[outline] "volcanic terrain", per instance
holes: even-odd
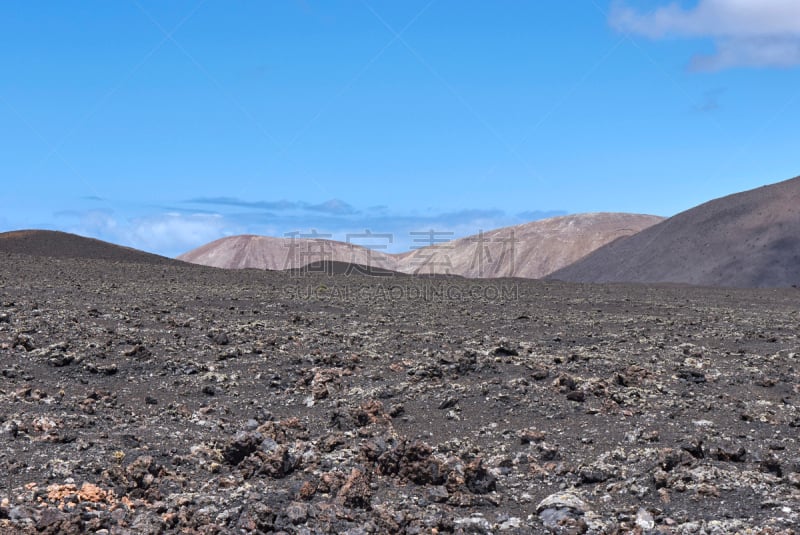
[[[556,217],[515,226],[496,229],[442,244],[421,248],[399,255],[396,269],[403,272],[418,274],[453,274],[471,278],[491,278],[506,277],[541,278],[576,261],[609,242],[634,234],[663,220],[659,216],[619,213],[590,213]]]
[[[717,199],[674,216],[635,235],[610,243],[571,265],[549,276],[560,280],[586,282],[665,282],[712,286],[753,287],[787,287],[800,284],[800,177]]]
[[[325,534],[732,533],[791,534],[800,521],[799,291],[577,284],[517,279],[474,280],[400,275],[376,277],[220,269],[184,264],[24,255],[19,251],[0,254],[0,533],[256,533]]]
[[[44,230],[18,230],[9,232],[0,233],[0,254],[7,253],[20,253],[28,255],[55,258],[68,258],[101,259],[112,262],[132,262],[150,264],[176,264],[175,260],[157,255],[126,247],[120,246],[92,238],[88,238],[65,232]]]
[[[219,239],[188,252],[179,256],[179,260],[202,265],[230,269],[252,268],[256,269],[283,270],[300,269],[308,264],[337,262],[371,266],[381,269],[392,269],[396,266],[394,258],[381,252],[354,244],[324,239],[292,238],[280,238],[251,235],[238,235]]]
[[[389,254],[350,243],[329,240],[296,238],[280,238],[246,235],[222,238],[179,256],[181,260],[198,264],[224,268],[295,269],[314,262],[343,262],[413,274],[438,275],[455,275],[473,278],[490,278],[507,277],[540,278],[570,264],[611,241],[636,233],[661,221],[661,217],[635,214],[615,213],[592,213],[557,217],[489,231],[445,243],[425,246],[400,254]],[[438,238],[432,233],[431,242]]]

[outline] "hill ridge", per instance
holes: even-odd
[[[346,242],[303,238],[280,238],[247,234],[221,238],[180,255],[177,259],[210,266],[233,269],[249,268],[278,269],[302,267],[304,259],[292,253],[291,246],[296,246],[300,253],[307,251],[310,257],[335,261],[374,266],[378,268],[410,274],[456,275],[477,278],[516,277],[539,278],[578,259],[622,234],[627,235],[648,227],[664,219],[658,216],[605,212],[561,216],[490,230],[441,244],[432,245],[401,253],[389,254]]]
[[[83,258],[133,263],[160,264],[176,264],[178,260],[97,239],[61,231],[33,229],[24,229],[0,233],[0,252],[42,257],[59,258]]]
[[[675,283],[709,286],[750,287],[783,287],[800,284],[800,176],[792,179],[713,199],[680,213],[634,235],[605,245],[578,261],[551,274],[549,278],[575,282],[599,282]]]

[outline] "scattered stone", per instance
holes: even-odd
[[[481,458],[477,458],[466,466],[465,473],[465,480],[467,487],[472,493],[479,494],[485,494],[496,490],[496,477],[487,470],[484,466]]]
[[[18,424],[14,421],[5,421],[0,429],[4,437],[9,439],[13,439],[17,437],[19,433],[19,428]]]
[[[581,390],[575,390],[567,393],[566,398],[571,401],[579,402],[581,403],[585,401],[586,397],[585,392]]]
[[[545,433],[535,429],[530,428],[519,431],[518,435],[520,439],[520,443],[523,444],[535,443],[542,442],[545,438]]]
[[[735,447],[737,448],[729,447],[718,447],[713,449],[711,453],[711,457],[717,460],[728,462],[745,462],[747,455],[746,449],[742,446]]]
[[[562,534],[574,533],[579,534],[586,533],[588,529],[584,517],[590,510],[586,502],[577,495],[570,492],[563,492],[549,495],[537,505],[537,513],[544,526],[553,533]]]
[[[228,345],[229,343],[229,338],[227,334],[225,333],[220,333],[213,335],[212,339],[215,344],[222,346]]]
[[[0,533],[342,533],[346,534],[571,533],[787,533],[797,525],[800,466],[794,431],[797,426],[797,300],[773,291],[613,285],[574,286],[552,281],[517,281],[519,298],[441,301],[441,289],[472,290],[478,282],[451,278],[368,278],[308,274],[308,280],[256,269],[234,272],[179,265],[157,266],[71,259],[50,262],[3,255],[0,270],[0,332]],[[438,291],[434,299],[365,298],[397,284],[410,291]],[[299,295],[308,286],[315,295]]]
[[[650,530],[654,529],[655,525],[655,521],[651,513],[643,508],[639,508],[636,517],[636,526],[643,530]]]
[[[229,464],[236,465],[243,461],[244,458],[256,451],[264,438],[259,433],[242,431],[238,433],[234,439],[227,444],[223,450],[222,455],[223,459]]]
[[[706,382],[706,375],[702,371],[694,369],[683,369],[678,371],[677,377],[691,383],[697,384],[701,384]]]
[[[698,459],[702,459],[706,456],[703,447],[703,440],[701,439],[693,438],[688,441],[681,444],[681,449],[687,452],[694,457]]]
[[[499,346],[493,351],[493,355],[503,357],[516,356],[520,355],[516,349],[503,346]]]
[[[783,471],[779,457],[778,459],[774,454],[769,454],[759,463],[759,467],[762,471],[773,474],[778,477],[782,477]]]
[[[459,400],[458,397],[448,397],[448,398],[441,402],[438,407],[439,410],[443,410],[448,409],[453,407],[457,404]]]
[[[345,506],[366,509],[372,508],[370,503],[372,492],[367,475],[360,469],[354,468],[342,486],[338,493],[338,498]]]
[[[549,371],[545,368],[534,368],[531,375],[534,379],[538,381],[546,379],[549,375]]]
[[[460,532],[466,534],[471,534],[488,535],[492,533],[492,525],[484,518],[475,516],[473,517],[455,519],[454,523],[457,528],[461,530]]]
[[[438,503],[444,503],[448,501],[450,495],[445,486],[438,485],[432,487],[428,489],[427,494],[428,499],[433,502]]]
[[[299,502],[295,502],[286,507],[286,516],[291,523],[295,525],[301,524],[305,522],[308,518],[308,505],[304,503]]]

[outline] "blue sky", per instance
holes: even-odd
[[[47,228],[75,232],[172,256],[222,236],[243,233],[275,235],[316,230],[337,239],[366,230],[394,234],[394,252],[411,246],[410,231],[434,229],[459,236],[548,216],[593,211],[619,211],[672,215],[712,198],[797,176],[800,106],[800,3],[793,0],[608,1],[318,0],[227,1],[219,0],[36,2],[9,0],[0,3],[0,69],[0,229]]]

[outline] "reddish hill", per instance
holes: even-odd
[[[633,236],[611,243],[569,266],[552,274],[551,278],[581,282],[610,282],[683,283],[695,285],[740,287],[781,287],[800,284],[800,177],[713,200],[674,216]]]
[[[328,240],[279,238],[251,235],[239,235],[216,240],[179,256],[178,260],[209,266],[232,269],[252,268],[273,270],[296,269],[302,268],[310,263],[331,262],[355,264],[383,269],[394,270],[395,260],[390,255],[353,244]]]
[[[663,220],[657,216],[621,213],[587,213],[551,218],[510,227],[506,227],[463,238],[444,244],[427,247],[399,255],[397,269],[406,273],[423,274],[453,274],[473,278],[517,277],[526,278],[540,278],[572,263],[613,240],[634,234]]]
[[[482,234],[401,254],[391,255],[352,244],[327,240],[291,239],[249,235],[222,238],[179,256],[179,260],[222,268],[293,269],[300,268],[309,263],[322,261],[355,264],[411,274],[454,275],[477,278],[512,277],[539,278],[571,263],[610,241],[633,234],[662,220],[657,216],[613,213],[596,213],[559,217],[488,231]]]

